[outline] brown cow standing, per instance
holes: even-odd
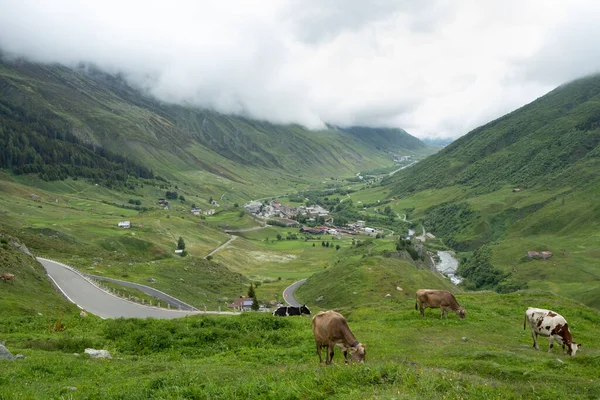
[[[464,319],[466,315],[465,309],[459,305],[453,294],[448,291],[444,290],[420,289],[416,292],[416,300],[415,309],[420,311],[421,315],[425,316],[424,312],[426,307],[433,308],[441,308],[441,319],[447,314],[448,310],[454,311],[462,319]]]
[[[8,281],[14,281],[14,274],[7,273],[3,273],[1,274],[0,275],[0,279],[4,280],[5,282]]]
[[[350,353],[350,360],[357,362],[364,362],[366,357],[366,346],[357,340],[350,330],[346,320],[342,315],[334,311],[327,311],[319,313],[312,318],[312,327],[315,339],[317,353],[321,364],[323,362],[321,354],[322,348],[327,348],[326,361],[326,365],[331,364],[334,353],[334,349],[336,345],[342,348],[346,364],[348,361],[348,350]]]

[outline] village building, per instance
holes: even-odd
[[[131,228],[131,221],[119,221],[118,223],[118,227],[122,228],[127,229]]]
[[[191,208],[190,212],[194,215],[200,215],[202,212],[203,211],[199,208]]]
[[[239,311],[241,312],[246,311],[250,311],[254,300],[253,298],[245,297],[240,297],[235,299],[233,303],[228,303],[226,307],[234,309],[232,310],[235,311]]]

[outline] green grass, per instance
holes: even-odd
[[[203,316],[164,321],[154,320],[100,320],[93,317],[82,318],[75,314],[65,315],[60,322],[67,328],[60,332],[53,331],[55,321],[39,316],[14,316],[0,321],[0,331],[11,352],[24,354],[27,359],[4,363],[0,380],[0,397],[28,398],[51,397],[136,399],[147,398],[282,398],[297,399],[352,398],[491,398],[525,399],[561,397],[575,399],[600,397],[600,348],[594,341],[600,316],[597,312],[561,297],[526,291],[508,295],[485,293],[458,294],[458,299],[469,311],[464,321],[451,314],[447,320],[440,320],[437,313],[428,309],[424,319],[414,309],[414,299],[395,299],[389,303],[343,310],[354,334],[367,348],[367,362],[363,365],[343,365],[338,348],[331,367],[318,366],[309,318],[277,318],[270,315],[249,313],[238,316]],[[541,340],[542,351],[533,350],[530,333],[523,329],[523,312],[530,305],[554,308],[568,319],[576,341],[584,345],[575,357],[568,357],[557,348],[550,354],[545,351],[545,340]],[[93,360],[86,356],[73,357],[74,351],[81,354],[86,347],[109,349],[113,360]]]

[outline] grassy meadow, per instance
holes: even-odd
[[[282,318],[260,313],[247,313],[237,316],[193,316],[175,320],[101,320],[91,316],[83,318],[76,313],[61,314],[60,329],[56,329],[57,314],[13,315],[0,320],[0,335],[13,354],[22,353],[25,359],[2,363],[0,378],[0,399],[40,398],[171,399],[263,398],[267,399],[400,398],[547,399],[554,398],[587,399],[600,397],[600,348],[595,341],[600,314],[571,300],[540,292],[526,291],[507,295],[491,293],[461,293],[456,297],[467,310],[467,319],[461,320],[452,313],[447,320],[439,320],[439,310],[427,310],[424,319],[414,310],[414,299],[395,299],[375,305],[340,309],[356,337],[367,346],[367,362],[363,365],[344,365],[338,348],[332,366],[318,366],[309,317]],[[530,332],[523,329],[523,311],[530,305],[550,307],[567,317],[576,341],[584,345],[575,357],[565,356],[558,346],[547,354],[547,340],[540,339],[541,352],[533,349]],[[112,360],[91,359],[82,352],[87,347],[108,349],[112,355]]]

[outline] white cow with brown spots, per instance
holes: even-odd
[[[360,362],[364,362],[366,357],[366,346],[357,340],[350,330],[346,320],[342,315],[334,311],[327,311],[319,313],[312,318],[312,327],[315,339],[317,353],[321,364],[323,362],[321,354],[322,349],[326,347],[326,365],[331,364],[334,353],[335,346],[340,347],[343,351],[345,362],[348,363],[348,353],[350,353],[350,361]]]
[[[529,307],[526,311],[524,322],[524,329],[526,329],[528,322],[531,330],[533,341],[533,347],[538,350],[537,337],[539,335],[549,337],[549,348],[548,352],[551,352],[554,341],[562,345],[563,349],[567,348],[567,355],[574,356],[581,345],[574,342],[571,334],[569,330],[567,321],[559,314],[550,310]]]
[[[454,311],[462,319],[464,319],[466,315],[466,310],[460,306],[453,294],[446,290],[420,289],[416,291],[416,300],[415,309],[420,311],[421,315],[425,317],[425,310],[427,307],[432,308],[441,308],[441,318],[447,315],[448,310]]]

